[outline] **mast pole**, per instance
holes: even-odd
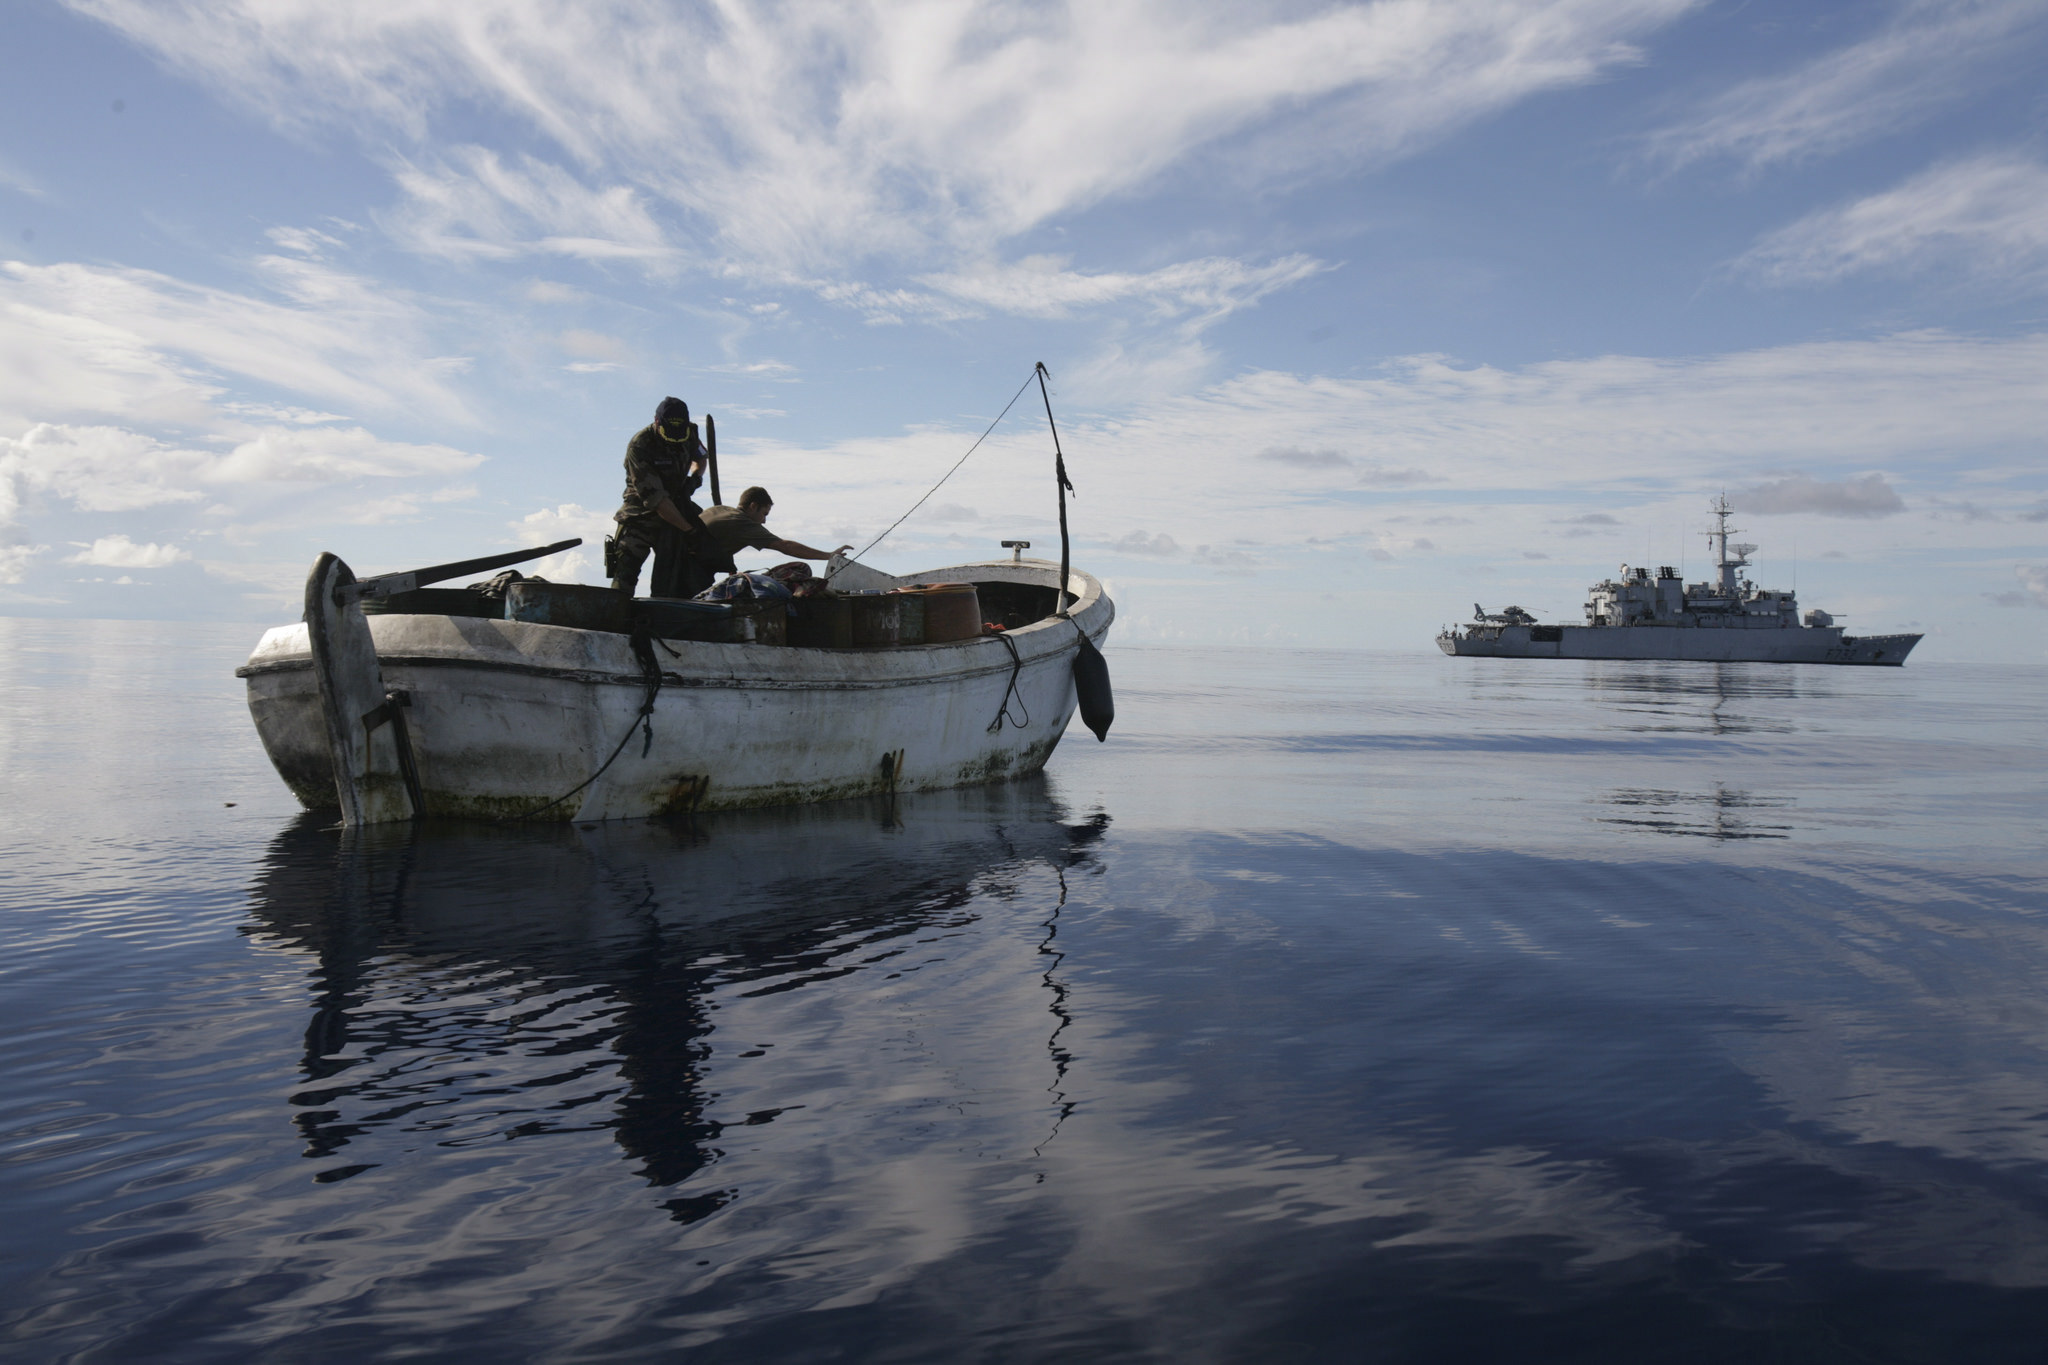
[[[707,412],[705,418],[706,461],[711,491],[711,500],[714,505],[723,505],[720,490],[715,420],[711,414]]]
[[[1705,534],[1714,550],[1717,573],[1717,589],[1722,592],[1734,592],[1730,571],[1731,567],[1728,557],[1728,537],[1730,533],[1726,525],[1730,510],[1724,493],[1717,498],[1714,508],[1718,521],[1717,528]]]
[[[1056,615],[1064,619],[1069,615],[1068,588],[1070,569],[1070,545],[1066,501],[1066,495],[1073,487],[1068,478],[1046,386],[1048,372],[1042,361],[1035,364],[1035,371],[1054,441],[1056,458],[1055,465],[1061,545],[1060,574],[1057,596],[1058,602]]]

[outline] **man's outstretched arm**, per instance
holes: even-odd
[[[838,553],[852,550],[852,545],[845,545],[834,551],[820,550],[795,541],[778,539],[770,542],[766,548],[797,558],[816,560],[828,560]]]

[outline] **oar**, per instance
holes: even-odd
[[[335,586],[336,605],[366,598],[382,598],[409,591],[421,586],[468,574],[502,568],[572,548],[582,543],[581,538],[573,538],[555,544],[423,568],[400,573],[382,575]]]
[[[707,411],[705,418],[705,431],[707,463],[713,505],[723,506],[720,491],[715,420]]]

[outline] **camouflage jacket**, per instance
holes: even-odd
[[[673,500],[684,513],[700,510],[689,500],[701,483],[701,476],[689,473],[690,464],[703,458],[697,426],[692,422],[688,440],[674,443],[662,437],[652,424],[638,432],[629,441],[624,460],[625,488],[620,509],[615,516],[617,523],[656,519],[656,511],[665,497]]]

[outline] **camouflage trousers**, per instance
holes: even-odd
[[[650,514],[617,521],[615,534],[605,546],[606,571],[614,586],[630,592],[636,589],[640,573],[650,553],[654,556],[653,574],[649,586],[649,596],[690,598],[711,585],[714,575],[693,552],[693,534]]]

